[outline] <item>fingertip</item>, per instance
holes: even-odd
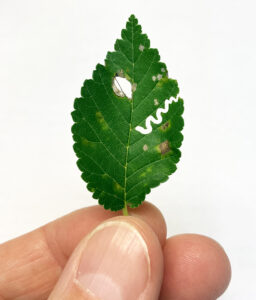
[[[79,299],[87,299],[94,295],[93,297],[107,300],[130,299],[145,299],[149,300],[157,299],[159,295],[163,276],[163,258],[162,249],[157,236],[148,224],[138,218],[131,216],[126,217],[118,216],[105,221],[98,226],[82,240],[74,251],[63,272],[54,290],[49,299],[73,299],[74,294],[79,295]]]
[[[145,213],[146,219],[145,221],[141,218],[132,215],[128,216],[118,216],[108,220],[103,223],[107,223],[113,221],[120,222],[124,222],[136,229],[145,242],[147,246],[150,268],[150,272],[149,281],[147,287],[140,297],[139,299],[145,300],[143,299],[151,300],[158,299],[160,291],[162,285],[164,269],[164,262],[163,255],[162,246],[159,240],[159,236],[156,230],[155,226],[152,226],[149,221],[150,212],[154,211],[154,206],[148,203],[143,207],[143,213],[146,205],[149,211]],[[135,278],[140,271],[139,267],[134,274]],[[127,299],[136,299],[129,296]]]
[[[172,237],[167,240],[164,249],[164,262],[165,268],[160,300],[168,300],[177,299],[181,300],[210,300],[217,299],[226,290],[231,278],[231,268],[229,260],[223,248],[214,240],[205,236],[193,234],[185,234]]]
[[[60,265],[64,266],[68,258],[81,239],[101,223],[111,218],[123,215],[121,211],[115,212],[106,210],[101,206],[98,205],[80,209],[43,226],[43,230],[45,234],[49,246],[55,257],[58,257]],[[139,208],[129,209],[129,214],[143,221],[150,226],[157,236],[162,247],[166,240],[166,223],[159,209],[151,203],[145,201]]]

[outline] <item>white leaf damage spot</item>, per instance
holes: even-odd
[[[161,72],[165,72],[165,68],[161,68]]]
[[[161,75],[163,74],[158,74],[157,77],[158,80],[161,80],[163,76]]]
[[[152,76],[152,80],[154,81],[159,80],[161,80],[163,76],[162,74],[157,74],[157,76],[153,75],[155,76]]]
[[[143,150],[146,151],[148,150],[148,145],[145,144],[143,147]]]
[[[159,124],[162,122],[162,118],[161,114],[163,113],[167,113],[169,109],[169,106],[175,98],[171,97],[169,100],[165,100],[165,107],[163,108],[158,108],[156,112],[156,119],[152,116],[151,115],[147,117],[145,124],[146,124],[146,128],[140,127],[142,126],[138,126],[134,129],[137,131],[141,133],[142,134],[148,134],[152,132],[152,129],[151,122],[155,124]]]
[[[154,105],[157,105],[155,106],[159,105],[158,99],[154,99]]]
[[[140,51],[143,51],[145,47],[142,45],[140,45],[139,48]]]

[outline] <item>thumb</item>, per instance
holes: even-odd
[[[59,280],[49,298],[49,300],[70,300],[74,299],[79,300],[129,300],[133,299],[148,300],[153,300],[158,299],[162,282],[163,274],[163,256],[161,247],[158,239],[156,235],[150,227],[140,219],[130,216],[128,217],[115,217],[104,222],[97,227],[81,241],[72,254]]]

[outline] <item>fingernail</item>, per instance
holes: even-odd
[[[118,221],[109,221],[96,228],[88,239],[82,254],[80,264],[78,269],[77,278],[80,287],[89,295],[102,300],[123,300],[138,299],[145,289],[149,280],[150,272],[150,263],[147,246],[143,238],[135,227],[126,222]]]

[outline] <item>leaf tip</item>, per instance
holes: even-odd
[[[133,23],[135,25],[139,24],[138,23],[138,20],[135,16],[134,14],[131,14],[128,20],[128,22]]]
[[[134,14],[131,14],[129,18],[130,21],[137,19],[136,18]]]

